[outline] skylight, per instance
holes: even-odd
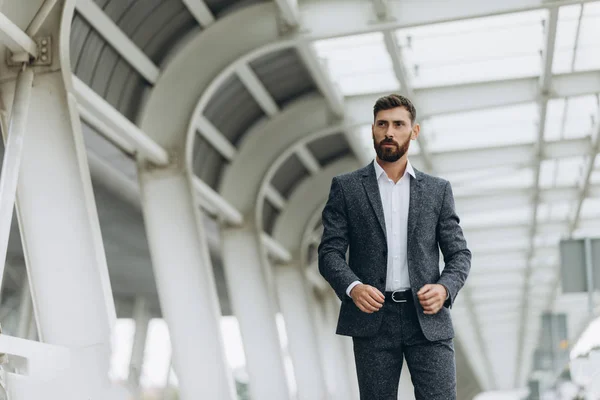
[[[540,52],[543,46],[544,30],[543,21],[548,19],[548,10],[535,11],[488,17],[409,28],[397,31],[398,41],[401,47],[406,69],[410,75],[412,86],[416,88],[540,75],[541,71],[541,59]]]
[[[315,48],[319,57],[325,60],[330,74],[339,86],[344,96],[400,90],[400,86],[393,69],[391,58],[385,46],[382,32],[373,33],[323,40],[315,42]]]

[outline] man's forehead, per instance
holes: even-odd
[[[410,113],[405,108],[401,107],[391,109],[379,111],[377,115],[377,120],[406,120],[410,119]]]

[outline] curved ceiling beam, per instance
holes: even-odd
[[[149,96],[147,102],[140,115],[140,128],[161,146],[169,151],[183,156],[186,144],[193,140],[193,133],[188,128],[198,102],[213,80],[223,70],[228,68],[241,56],[279,39],[279,28],[277,24],[277,7],[270,3],[262,3],[241,10],[219,20],[185,44],[166,66]],[[179,163],[182,167],[186,161],[180,157]]]
[[[275,224],[272,237],[289,250],[293,258],[299,260],[302,240],[309,222],[313,220],[313,216],[321,211],[319,211],[327,197],[333,177],[359,168],[360,166],[355,158],[350,156],[346,156],[330,164],[326,167],[318,174],[303,180],[295,189],[292,195],[288,200],[288,207],[282,211]]]
[[[236,155],[222,176],[220,194],[245,216],[255,217],[255,205],[260,194],[265,194],[264,185],[265,177],[275,162],[279,161],[282,154],[287,154],[298,142],[307,137],[310,132],[319,132],[323,130],[331,130],[337,132],[344,128],[342,124],[330,125],[330,114],[328,110],[326,101],[319,95],[309,95],[294,102],[273,118],[258,124],[249,130],[240,146]],[[310,118],[305,117],[310,114]]]
[[[185,159],[191,160],[192,145],[201,111],[222,83],[242,66],[263,55],[328,35],[315,35],[311,24],[300,33],[281,38],[276,24],[278,8],[271,4],[261,4],[243,9],[218,21],[187,44],[167,66],[150,96],[141,119],[141,128],[166,149],[178,151],[188,150]],[[537,94],[532,90],[538,82],[534,79],[520,79],[509,82],[521,88],[507,93],[495,82],[416,90],[415,95],[426,108],[421,111],[422,115],[464,111],[481,108],[482,104],[487,107],[534,101]],[[557,96],[583,94],[600,86],[600,81],[589,73],[566,74],[562,79],[555,79],[557,86],[553,91]],[[351,115],[358,125],[370,123],[372,118],[370,110],[376,95],[351,97],[346,103],[347,115]],[[330,7],[356,10],[362,6],[353,1],[343,4],[325,1]],[[301,10],[305,20],[307,15],[319,19],[317,15],[311,15],[317,5],[310,3]],[[487,10],[485,14],[507,12],[510,8],[495,7],[498,10]],[[491,93],[488,101],[480,101],[480,96],[472,96],[476,93]],[[579,88],[574,94],[572,88],[567,94],[561,87]],[[228,159],[236,157],[236,153],[230,150]],[[217,53],[220,57],[204,57],[204,55]],[[545,7],[544,5],[531,3],[530,7]],[[479,99],[477,104],[468,101],[475,97]],[[216,138],[217,142],[226,145],[222,138]],[[502,82],[502,87],[506,87],[507,82]],[[569,85],[559,83],[569,81]],[[186,126],[186,121],[193,120]]]

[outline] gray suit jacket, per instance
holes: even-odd
[[[371,336],[376,334],[382,322],[382,312],[363,313],[346,293],[346,289],[355,280],[371,285],[384,292],[387,267],[387,244],[384,214],[374,168],[372,163],[361,169],[333,178],[329,198],[322,214],[324,231],[319,248],[319,270],[342,301],[336,334],[352,336]],[[424,336],[431,341],[454,338],[454,333],[449,309],[466,280],[470,269],[471,256],[455,211],[453,193],[449,182],[415,170],[416,179],[411,177],[408,225],[408,267],[414,302]],[[436,315],[425,315],[416,294],[423,285],[435,283],[442,284],[447,288],[450,297]],[[443,253],[445,265],[443,272],[439,273],[439,248]],[[349,246],[349,262],[345,260]]]

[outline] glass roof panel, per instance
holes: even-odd
[[[579,138],[589,136],[590,132],[595,122],[598,110],[598,97],[594,95],[581,96],[564,99],[554,99],[549,101],[546,119],[545,136],[545,140],[552,141],[563,139]]]
[[[567,101],[567,111],[564,129],[564,138],[576,138],[589,136],[590,132],[594,125],[598,111],[598,97],[594,95],[590,95],[588,96],[584,96],[569,98]],[[597,55],[600,59],[600,53]],[[600,47],[598,50],[600,52]]]
[[[519,223],[525,223],[529,222],[531,217],[532,207],[520,207],[518,208],[506,209],[493,212],[464,213],[460,216],[465,229],[470,228],[486,226],[494,226],[494,227],[518,224]]]
[[[523,282],[524,278],[524,274],[520,272],[512,273],[499,274],[489,275],[474,275],[470,277],[471,288],[486,286],[496,286],[494,285],[505,286],[503,285],[509,286],[514,284],[515,286]]]
[[[569,203],[557,203],[551,205],[550,217],[549,218],[550,220],[555,221],[565,220],[567,219],[571,209],[571,204]]]
[[[584,156],[576,156],[567,158],[546,160],[542,161],[540,177],[540,184],[542,188],[550,188],[560,186],[573,186],[577,185],[581,178],[582,174],[582,169],[585,158]]]
[[[567,101],[565,98],[559,98],[555,99],[552,99],[548,101],[545,125],[544,139],[547,141],[556,140],[560,140],[563,130],[563,120],[565,113],[565,109]]]
[[[481,194],[481,190],[497,190],[517,188],[527,188],[533,186],[534,172],[532,168],[523,168],[515,170],[477,180],[464,181],[458,185],[452,185],[456,192],[460,191],[461,194],[466,195],[471,193],[474,194]],[[452,182],[453,182],[451,178],[447,178]]]
[[[400,86],[393,69],[391,57],[387,51],[383,38],[383,33],[379,32],[322,40],[314,43],[318,56],[326,61],[326,65],[330,74],[339,85],[342,92],[345,96],[390,91],[397,91]]]
[[[432,151],[442,151],[529,143],[533,142],[536,136],[537,108],[535,103],[526,103],[526,104],[460,113],[443,115],[429,118],[423,123],[423,132],[428,138],[428,145]]]
[[[542,247],[557,246],[559,242],[563,235],[559,232],[555,233],[552,233],[536,235],[534,239],[534,245],[537,247]]]
[[[595,169],[590,177],[590,181],[592,185],[600,185],[600,169]],[[597,156],[596,161],[600,160],[600,157],[598,157]]]
[[[444,173],[444,171],[439,171],[439,176],[450,181],[452,184],[455,196],[458,194],[462,194],[462,188],[464,183],[468,184],[474,181],[483,180],[513,173],[518,169],[513,166],[501,166],[503,167],[486,168],[453,172],[449,173]]]
[[[581,5],[577,4],[578,5],[564,6],[559,9],[559,17],[556,36],[552,71],[554,74],[572,72],[573,57],[581,11],[582,9]]]
[[[581,213],[580,220],[582,217],[589,218],[596,218],[600,217],[600,198],[586,198],[583,203]],[[600,232],[597,233],[600,234]]]
[[[584,4],[583,11],[583,16],[581,20],[579,39],[575,56],[575,71],[600,69],[600,9],[597,2]]]
[[[543,21],[549,15],[546,9],[533,11],[407,28],[397,31],[398,42],[402,49],[404,63],[413,87],[417,88],[539,75],[541,71],[540,52],[543,45]]]

